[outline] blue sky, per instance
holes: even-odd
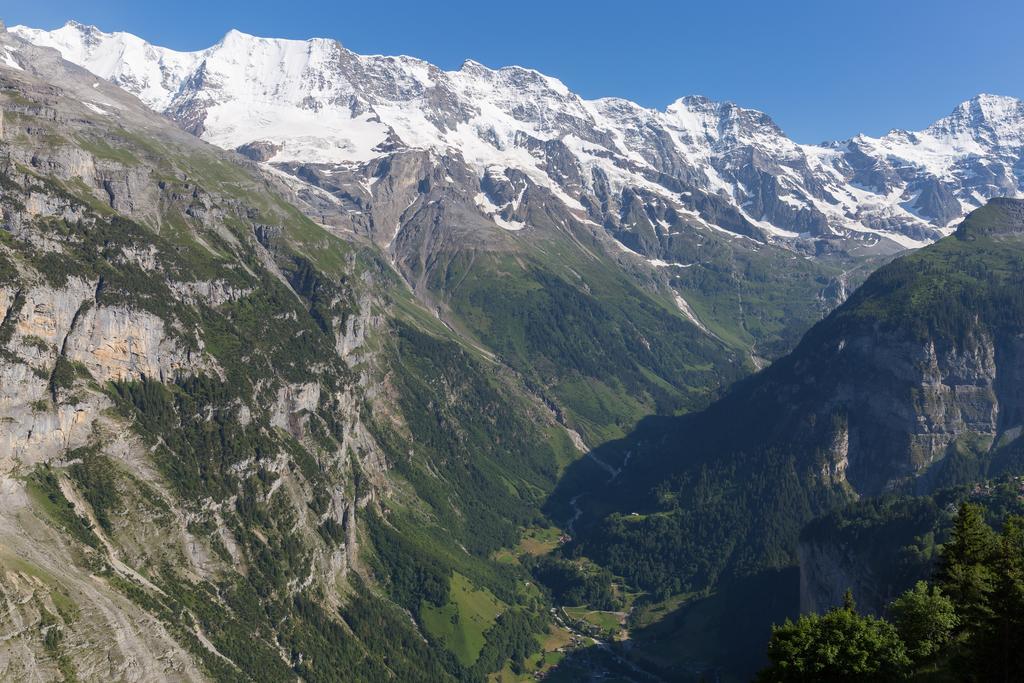
[[[113,2],[108,0],[23,0],[0,10],[0,20],[52,29],[73,18],[109,31],[124,30],[175,49],[198,49],[214,43],[231,27],[259,35],[296,38],[319,36],[335,38],[358,53],[409,54],[454,69],[469,57],[492,67],[519,63],[557,77],[585,97],[622,96],[648,106],[663,107],[681,95],[700,94],[767,111],[790,136],[804,143],[843,138],[862,131],[876,136],[892,128],[920,129],[978,91],[1024,97],[1023,3],[1019,0],[965,1],[789,1],[783,0],[698,2],[519,0],[511,2],[336,0],[332,2],[207,0]]]

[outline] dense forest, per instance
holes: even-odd
[[[852,594],[848,594],[844,604],[821,615],[808,615],[775,627],[767,650],[771,664],[759,676],[760,682],[894,680],[916,679],[960,681],[1012,681],[1024,678],[1024,653],[1019,646],[1024,635],[1024,517],[1015,514],[1002,519],[998,533],[987,524],[983,507],[969,502],[959,507],[948,541],[942,546],[937,567],[930,581],[919,581],[889,605],[886,618],[858,614]]]

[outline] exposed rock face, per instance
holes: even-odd
[[[1013,302],[974,312],[964,306],[986,306],[985,296],[1002,296],[974,283],[962,301],[936,302],[922,298],[921,307],[934,306],[937,310],[926,312],[924,321],[914,321],[915,330],[901,329],[899,318],[884,326],[870,318],[847,326],[834,325],[834,336],[811,335],[793,369],[805,384],[815,383],[823,399],[816,411],[819,417],[834,411],[849,417],[849,475],[857,490],[869,494],[918,475],[943,458],[958,441],[967,437],[975,448],[986,448],[1015,439],[1024,424],[1021,395],[1024,378],[1022,367],[1022,331],[1013,316]],[[1020,249],[1019,239],[1024,223],[1024,203],[1016,200],[996,200],[961,224],[951,250],[964,251],[964,261],[984,270],[1000,266],[985,262],[985,252],[972,253],[972,243],[980,238],[996,240],[996,249],[1011,256]],[[898,305],[900,293],[891,297],[882,284],[851,306]],[[935,278],[940,288],[949,284],[930,274],[930,262],[924,262],[920,279]],[[916,274],[910,273],[891,287],[911,289]]]
[[[121,308],[91,307],[76,320],[75,328],[65,338],[64,346],[66,355],[70,360],[82,363],[96,381],[136,379],[143,376],[171,382],[177,377],[198,373],[202,370],[215,371],[215,365],[201,363],[201,353],[182,349],[180,343],[166,336],[163,321],[155,315]]]
[[[862,613],[880,615],[891,600],[896,597],[887,586],[881,585],[860,553],[847,550],[837,543],[800,542],[797,555],[800,568],[800,610],[801,614],[821,613],[843,604],[844,594],[848,589],[852,592]]]
[[[1023,380],[1014,343],[997,345],[990,335],[979,330],[960,346],[942,341],[913,342],[891,334],[871,333],[839,339],[832,361],[836,367],[828,395],[814,412],[821,421],[834,414],[844,415],[849,425],[836,463],[849,461],[844,468],[853,487],[864,493],[876,493],[907,477],[917,476],[945,455],[950,445],[966,434],[979,436],[991,443],[1004,430],[1021,426],[999,415],[1019,401],[1017,388]],[[804,367],[797,366],[797,374],[808,382],[820,368],[807,360]],[[831,380],[816,373],[813,381],[820,385]]]
[[[1014,264],[1024,244],[1019,237],[1024,214],[1022,200],[999,200],[973,213],[959,228],[955,237],[881,268],[842,306],[806,335],[796,350],[723,403],[743,405],[770,426],[764,438],[782,444],[803,444],[822,453],[825,480],[842,471],[855,492],[870,496],[921,477],[957,447],[986,450],[1015,436],[1024,426],[1021,400],[1023,331],[1019,323],[1015,290],[1020,276]]]
[[[62,289],[45,287],[0,287],[0,308],[8,348],[21,362],[0,364],[0,412],[8,418],[0,423],[0,449],[5,456],[28,464],[48,460],[64,451],[84,444],[90,432],[90,426],[101,410],[109,407],[109,401],[94,395],[74,403],[50,405],[57,394],[52,383],[57,362],[79,364],[80,372],[92,380],[102,383],[112,380],[136,380],[144,376],[169,380],[203,371],[216,372],[216,366],[199,351],[183,349],[182,340],[165,335],[165,322],[149,312],[123,307],[101,306],[95,302],[96,284],[72,277]]]
[[[304,413],[312,412],[319,406],[321,386],[315,382],[301,385],[285,385],[278,390],[276,403],[271,413],[271,424],[288,430],[297,436],[301,436],[303,432],[301,421]]]
[[[176,643],[160,622],[137,607],[124,597],[108,594],[96,587],[89,577],[63,566],[52,574],[40,573],[41,564],[26,564],[24,570],[8,569],[0,579],[0,599],[5,609],[4,629],[5,645],[0,651],[0,677],[30,681],[62,680],[65,671],[72,670],[82,680],[144,681],[158,678],[167,680],[204,681],[208,677]],[[88,612],[74,623],[65,622],[59,615],[66,614],[68,594],[73,591],[78,604],[90,605]],[[73,648],[60,647],[57,661],[40,642],[50,634],[58,634],[61,644],[73,644]],[[20,545],[16,552],[23,555],[26,546]],[[7,561],[17,562],[8,556]]]
[[[949,457],[953,446],[975,452],[981,463],[991,463],[990,476],[1000,471],[1000,447],[1014,448],[1024,430],[1024,413],[1021,402],[1024,379],[1024,335],[1005,331],[995,336],[981,332],[966,339],[960,349],[932,343],[914,345],[901,364],[913,389],[911,403],[904,400],[908,392],[878,392],[870,399],[868,391],[858,410],[866,411],[860,428],[874,431],[873,446],[862,450],[861,471],[888,472],[897,479],[902,471],[913,481],[910,491],[929,492],[940,482],[946,485],[958,482],[953,476],[942,476],[942,458]],[[859,530],[854,541],[830,526],[829,517],[811,526],[817,530],[801,539],[798,552],[801,576],[801,612],[820,612],[841,603],[844,590],[853,589],[860,609],[879,615],[910,582],[891,587],[883,576],[898,574],[901,559],[878,549],[878,543],[898,548],[915,542],[930,523],[923,506],[916,517],[903,511],[891,529],[882,523]],[[899,372],[890,355],[876,352],[871,356],[882,361],[894,376]],[[873,481],[861,474],[860,481]]]
[[[258,162],[268,161],[280,150],[280,146],[268,141],[256,141],[244,144],[236,148],[239,153],[248,158]]]
[[[438,166],[429,151],[404,151],[379,170],[376,183],[346,200],[365,207],[344,226],[357,248],[307,218],[285,198],[294,176],[261,174],[254,164],[206,144],[153,114],[131,96],[40,49],[0,31],[0,530],[0,678],[98,680],[289,680],[314,667],[357,671],[368,680],[453,681],[463,674],[413,618],[421,598],[397,591],[409,560],[442,586],[452,568],[436,570],[438,556],[458,556],[492,573],[494,543],[510,538],[537,506],[518,492],[541,492],[552,484],[556,419],[508,368],[485,366],[414,301],[395,269],[418,285],[430,277],[433,244],[453,252],[460,238],[485,224],[496,229],[495,250],[506,231],[488,223],[462,186],[468,167],[457,159]],[[303,192],[320,183],[336,212],[342,172],[310,167]],[[483,525],[500,532],[473,547],[476,521],[489,515]],[[466,476],[491,487],[483,506],[476,488],[456,484]],[[388,239],[407,246],[385,256],[369,242]],[[439,549],[409,545],[412,538],[437,538]],[[400,230],[406,208],[424,215]],[[399,547],[396,568],[377,560]],[[389,642],[377,637],[385,623]]]

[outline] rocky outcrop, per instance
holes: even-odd
[[[300,385],[289,385],[283,386],[278,390],[276,403],[271,411],[270,420],[272,425],[286,429],[296,436],[300,436],[304,433],[303,424],[305,415],[315,410],[319,406],[321,388],[318,383],[309,383]]]
[[[96,284],[72,276],[62,289],[45,286],[0,288],[0,302],[7,355],[0,362],[0,413],[6,417],[0,424],[0,448],[9,469],[17,461],[27,465],[48,461],[64,451],[84,444],[91,430],[92,421],[110,403],[100,392],[83,389],[72,402],[66,400],[74,385],[57,387],[57,365],[63,363],[82,381],[104,383],[110,380],[137,380],[144,376],[169,381],[184,375],[216,371],[216,366],[197,349],[188,349],[181,338],[170,334],[161,318],[144,310],[96,305]]]
[[[201,303],[215,308],[223,304],[236,301],[250,294],[252,290],[244,288],[239,288],[221,280],[211,281],[181,282],[169,282],[170,289],[177,295],[191,303]]]
[[[280,150],[281,146],[269,141],[255,141],[241,145],[235,149],[236,151],[248,158],[258,162],[268,161]]]
[[[5,609],[0,624],[3,640],[0,649],[0,677],[10,680],[40,681],[63,680],[67,672],[73,672],[79,680],[146,681],[155,676],[166,680],[205,681],[207,676],[180,647],[160,622],[109,588],[66,566],[45,566],[6,554],[0,561],[0,604]],[[89,606],[88,611],[77,611],[75,603]],[[11,538],[1,531],[6,544]]]
[[[889,333],[840,338],[834,362],[840,374],[829,396],[816,411],[820,418],[838,412],[847,416],[849,425],[843,450],[848,465],[847,476],[859,492],[876,493],[902,479],[918,475],[944,457],[951,445],[968,434],[993,442],[1004,429],[1016,427],[999,420],[1004,402],[1016,403],[1013,387],[1024,381],[1015,363],[1008,359],[1005,368],[995,360],[1006,353],[990,334],[979,329],[961,345],[943,341],[912,342]],[[800,374],[809,378],[809,367]],[[996,376],[1003,378],[997,387]]]
[[[216,372],[215,365],[206,360],[200,350],[185,347],[184,340],[169,334],[162,319],[149,312],[118,307],[102,307],[90,306],[79,315],[64,341],[64,353],[69,360],[81,363],[96,381],[137,379],[142,376],[166,381],[202,371]]]
[[[896,595],[890,586],[882,585],[872,570],[863,554],[844,548],[839,542],[817,541],[801,541],[798,547],[797,555],[800,571],[800,614],[823,613],[828,610],[842,605],[845,592],[849,589],[855,597],[858,608],[862,613],[880,615]]]

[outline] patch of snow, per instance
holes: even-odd
[[[0,52],[0,60],[5,66],[19,71],[23,69],[16,60],[12,48],[6,47]]]
[[[653,266],[661,268],[666,267],[685,268],[689,268],[695,265],[695,263],[687,263],[687,264],[676,262],[670,262],[659,259],[646,259]]]
[[[713,336],[709,329],[699,320],[686,300],[677,292],[674,292],[674,298],[675,302],[680,311],[685,317],[702,331],[707,334]]]
[[[83,105],[92,111],[98,114],[105,115],[109,115],[109,112],[101,107],[91,102],[83,101]]]
[[[517,221],[507,220],[498,215],[491,216],[491,220],[495,222],[500,227],[509,231],[519,231],[526,227],[525,223]]]

